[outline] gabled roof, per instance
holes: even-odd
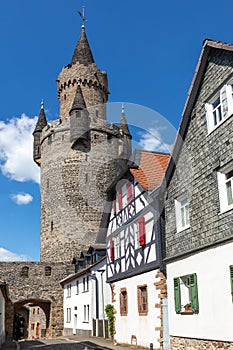
[[[229,51],[233,51],[233,44],[229,44],[222,42],[209,39],[205,39],[203,42],[203,47],[195,71],[184,107],[180,124],[176,137],[176,138],[171,156],[171,158],[166,171],[166,175],[163,182],[163,187],[165,190],[168,185],[171,178],[180,153],[180,149],[182,148],[183,140],[189,124],[190,118],[200,87],[203,78],[205,73],[211,51],[212,49],[216,49]]]
[[[66,284],[71,282],[84,275],[90,275],[93,268],[97,266],[101,263],[106,259],[106,256],[104,256],[101,258],[96,262],[89,266],[84,268],[77,272],[69,275],[65,277],[65,278],[60,281],[60,283],[63,287]]]
[[[84,29],[83,29],[78,41],[75,49],[73,55],[72,59],[71,64],[76,64],[74,63],[78,62],[84,65],[88,65],[92,63],[94,63],[93,55],[92,54]]]
[[[138,168],[131,168],[130,171],[136,178],[140,184],[145,190],[149,191],[153,190],[160,185],[164,176],[168,163],[170,159],[170,155],[165,153],[153,152],[138,150],[136,150],[134,155],[135,159],[140,157],[138,164]]]

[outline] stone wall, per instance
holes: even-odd
[[[88,152],[82,149],[83,146],[71,147],[69,139],[70,132],[69,125],[69,119],[61,123],[54,124],[43,131],[42,138],[41,181],[41,261],[65,261],[69,263],[72,261],[73,257],[78,256],[80,252],[95,242],[96,236],[101,222],[106,195],[106,191],[113,180],[126,164],[125,160],[119,159],[117,137],[109,138],[107,132],[97,129],[89,131],[90,135],[91,145]]]
[[[159,302],[155,304],[155,307],[159,309],[160,311],[160,324],[155,330],[160,332],[160,337],[158,340],[158,341],[160,344],[161,350],[163,347],[164,330],[163,317],[163,299],[166,298],[167,298],[167,287],[166,278],[164,274],[159,270],[158,269],[156,276],[157,281],[154,283],[156,290],[158,290],[160,291],[159,298]]]
[[[207,67],[201,87],[194,107],[190,118],[190,122],[181,152],[172,178],[167,192],[166,207],[166,257],[168,258],[214,243],[219,239],[223,239],[232,236],[232,216],[227,213],[220,214],[216,166],[231,160],[233,151],[233,143],[228,141],[232,139],[233,118],[228,118],[223,124],[208,135],[206,118],[205,103],[227,80],[233,72],[233,53],[213,49]],[[176,225],[174,199],[187,191],[190,201],[190,220],[191,224],[189,228],[180,232],[176,232]]]
[[[51,267],[51,276],[46,276],[45,271],[48,266],[48,263],[18,262],[10,262],[8,263],[0,262],[0,273],[1,279],[5,280],[9,287],[9,291],[11,302],[7,304],[7,332],[10,337],[12,336],[13,328],[13,322],[14,312],[18,311],[20,308],[28,303],[33,303],[37,306],[42,307],[47,317],[47,335],[52,337],[62,335],[63,327],[63,290],[59,282],[65,277],[73,271],[73,265],[68,266],[64,263],[50,263],[48,267]]]
[[[84,98],[87,108],[92,106],[103,105],[107,102],[108,98],[108,88],[107,75],[105,72],[101,72],[95,63],[90,64],[86,66],[77,62],[78,63],[71,65],[73,66],[64,67],[58,77],[58,95],[60,103],[60,117],[62,121],[68,118],[73,102],[77,88],[77,80],[79,79],[81,83],[81,87]],[[98,118],[99,125],[103,125],[107,126],[106,116],[105,113],[99,113]],[[95,123],[94,116],[95,111],[93,108],[93,114],[91,110],[91,124],[92,126],[97,123]]]
[[[185,338],[175,337],[171,337],[170,340],[171,350],[213,350],[218,349],[225,350],[223,349],[233,350],[233,344],[229,342],[219,341],[208,340],[196,339]]]

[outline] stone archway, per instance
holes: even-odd
[[[52,301],[31,298],[29,299],[25,299],[14,303],[14,315],[21,312],[20,311],[23,307],[27,306],[29,315],[28,324],[29,328],[31,326],[31,322],[30,317],[34,312],[30,312],[30,308],[34,311],[34,310],[36,306],[41,309],[43,310],[45,317],[46,321],[45,322],[45,332],[44,336],[47,337],[49,336],[50,322],[51,302]],[[36,329],[36,333],[39,338],[41,336],[38,334],[38,330],[41,326],[41,315],[38,315],[36,311],[37,316]],[[29,333],[29,329],[28,332],[26,333]]]
[[[0,265],[0,273],[1,279],[5,280],[8,285],[10,300],[6,306],[6,328],[7,336],[10,340],[13,335],[13,321],[15,312],[28,303],[33,303],[42,309],[46,316],[46,326],[45,337],[54,337],[61,336],[63,333],[64,322],[63,305],[63,289],[59,282],[74,271],[74,265],[61,262],[60,263],[54,262],[49,263],[33,262],[2,262]]]

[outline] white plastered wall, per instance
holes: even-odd
[[[233,306],[231,290],[229,266],[233,264],[233,243],[228,243],[193,255],[184,259],[167,264],[168,299],[169,313],[169,325],[170,335],[180,337],[227,341],[233,341]],[[199,309],[199,314],[175,314],[174,297],[173,278],[182,276],[193,273],[197,274]]]

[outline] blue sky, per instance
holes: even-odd
[[[183,108],[201,49],[204,38],[208,38],[233,43],[232,15],[233,11],[233,0],[223,0],[221,5],[215,0],[175,1],[149,0],[144,2],[137,0],[114,1],[110,0],[81,1],[73,0],[11,0],[0,2],[0,37],[1,47],[0,66],[1,88],[0,121],[0,215],[1,219],[0,260],[20,260],[29,257],[34,261],[39,260],[39,205],[40,197],[38,180],[39,176],[38,170],[31,160],[31,132],[40,108],[40,100],[44,99],[47,119],[58,119],[58,107],[56,79],[62,67],[70,62],[74,48],[80,34],[80,19],[76,12],[85,5],[87,18],[86,31],[95,61],[100,68],[108,73],[110,94],[109,99],[110,103],[125,102],[126,114],[130,114],[131,106],[140,105],[141,116],[131,112],[130,123],[148,131],[158,137],[153,113],[159,113],[163,124],[171,125],[173,135],[179,124]],[[142,133],[136,134],[137,144],[143,147],[159,145]],[[145,109],[147,118],[146,123],[144,115]]]

